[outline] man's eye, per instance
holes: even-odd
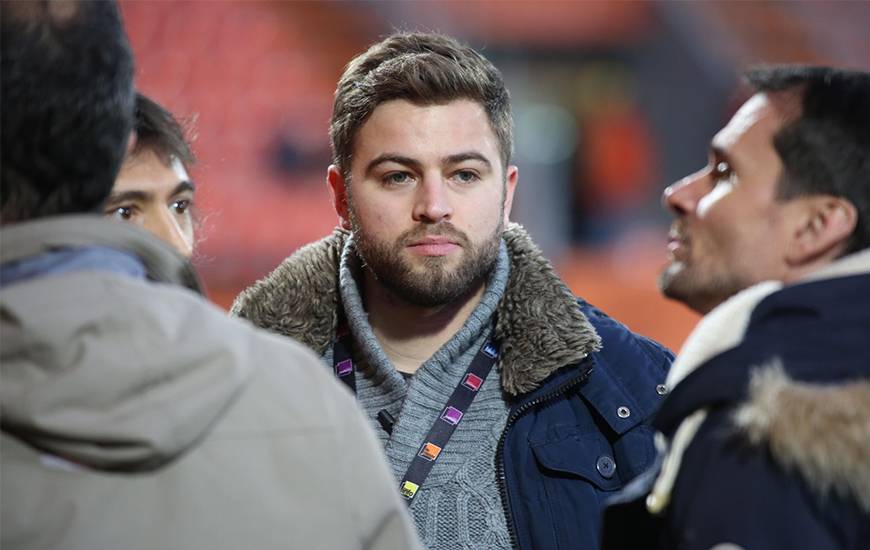
[[[388,185],[401,185],[409,183],[411,179],[411,175],[406,172],[393,172],[386,174],[383,178],[384,183]]]
[[[186,213],[190,209],[192,200],[187,199],[182,199],[172,202],[171,208],[178,214],[182,214]]]
[[[731,183],[734,174],[729,164],[724,161],[720,161],[715,164],[712,174],[715,183]]]
[[[129,206],[120,206],[106,212],[106,214],[115,219],[122,221],[130,221],[133,216],[133,208]]]
[[[456,172],[453,177],[459,182],[464,184],[468,184],[476,182],[480,177],[474,172],[470,170],[461,170]]]

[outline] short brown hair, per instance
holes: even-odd
[[[469,99],[481,105],[487,114],[492,128],[498,140],[504,166],[511,160],[513,142],[513,125],[509,95],[500,73],[489,61],[474,50],[445,35],[420,33],[397,33],[375,44],[348,64],[337,86],[330,128],[333,160],[345,177],[349,179],[355,135],[379,104],[390,100],[403,99],[419,105],[443,104],[458,99]]]

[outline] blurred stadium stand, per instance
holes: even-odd
[[[698,318],[683,307],[660,298],[653,283],[663,262],[668,218],[657,202],[663,187],[705,163],[707,142],[740,102],[739,73],[748,65],[760,62],[815,62],[869,68],[870,60],[866,29],[870,27],[870,2],[653,2],[587,1],[367,2],[149,1],[122,1],[122,9],[136,56],[138,87],[193,124],[199,161],[194,170],[202,229],[197,261],[213,300],[227,308],[237,292],[271,270],[278,262],[301,245],[327,234],[336,223],[323,177],[330,157],[327,130],[335,82],[351,57],[391,30],[436,30],[452,34],[482,49],[503,71],[514,98],[520,184],[513,217],[528,227],[574,291],[638,331],[677,349]]]

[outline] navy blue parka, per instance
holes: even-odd
[[[748,550],[770,550],[790,548],[859,550],[870,547],[870,352],[870,250],[850,259],[864,266],[863,272],[794,284],[766,296],[752,308],[742,341],[701,364],[671,391],[653,425],[670,439],[686,417],[705,407],[706,418],[684,452],[667,507],[660,514],[650,514],[645,503],[660,469],[657,464],[614,499],[605,516],[604,549],[643,548],[677,550],[705,550],[725,542]]]

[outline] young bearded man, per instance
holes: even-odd
[[[663,200],[676,217],[670,235],[670,261],[661,278],[663,293],[706,315],[691,335],[669,373],[668,383],[673,389],[653,423],[661,433],[663,464],[651,470],[608,509],[605,528],[605,548],[659,548],[673,550],[810,548],[822,550],[866,548],[870,535],[870,367],[866,345],[870,330],[870,74],[819,67],[780,66],[749,72],[748,79],[757,92],[712,140],[708,166],[666,189]]]
[[[665,393],[663,382],[672,355],[657,344],[638,336],[570,293],[523,229],[508,220],[519,174],[511,163],[512,123],[508,93],[498,71],[482,55],[450,38],[431,34],[394,34],[351,61],[337,87],[331,129],[334,162],[326,174],[341,227],[332,235],[300,250],[237,299],[234,312],[276,332],[295,338],[314,348],[352,390],[380,437],[401,491],[428,549],[597,548],[602,499],[648,466],[654,456],[651,429],[644,423]]]
[[[352,400],[303,347],[230,318],[202,298],[193,269],[170,246],[137,227],[105,220],[101,213],[121,165],[133,125],[133,61],[116,6],[109,2],[2,2],[2,178],[0,182],[0,353],[2,424],[0,547],[22,549],[236,549],[335,548],[401,550],[420,547],[404,505],[398,496],[374,435]]]
[[[181,126],[171,113],[154,101],[141,93],[137,93],[136,98],[134,131],[136,136],[133,147],[126,157],[104,208],[106,215],[121,221],[138,225],[170,244],[186,258],[192,257],[195,241],[195,221],[193,217],[193,210],[195,187],[188,173],[195,158]]]

